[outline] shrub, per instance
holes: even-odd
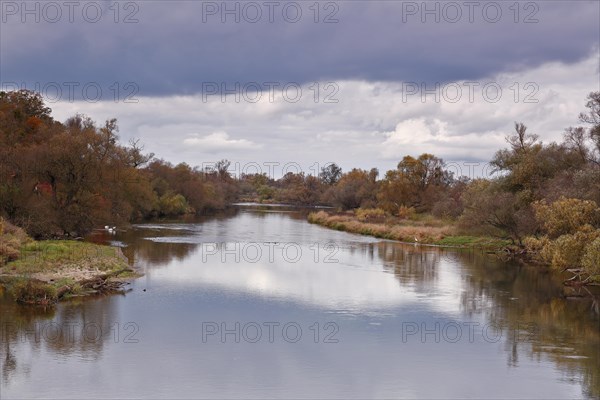
[[[590,275],[600,275],[600,236],[586,246],[584,254],[582,258],[582,265]]]
[[[551,263],[551,257],[545,249],[549,249],[550,241],[547,236],[544,236],[540,238],[532,237],[528,237],[523,240],[523,244],[527,250],[530,255],[537,261],[547,263]]]
[[[377,208],[360,208],[355,210],[355,214],[358,220],[362,222],[381,222],[386,218],[386,213],[384,210]]]
[[[548,205],[544,200],[533,204],[537,220],[543,224],[543,228],[551,238],[556,238],[565,234],[573,234],[586,224],[597,224],[600,210],[595,202],[592,201],[561,197],[560,199]]]
[[[30,241],[30,239],[22,229],[13,225],[0,217],[0,266],[10,261],[16,260],[19,256],[21,247]]]
[[[545,236],[540,239],[532,238],[527,238],[525,243],[529,251],[537,255],[538,259],[549,264],[553,267],[558,269],[575,268],[584,268],[588,273],[592,274],[598,267],[593,264],[600,262],[598,255],[596,251],[597,242],[600,237],[600,230],[595,229],[588,224],[583,226],[576,232],[572,234],[564,234],[555,239],[551,239]]]
[[[413,219],[416,213],[416,209],[412,207],[400,206],[398,210],[398,217],[401,219]]]
[[[552,243],[548,250],[546,257],[552,257],[551,260],[552,266],[560,269],[571,268],[581,265],[581,259],[584,253],[586,243],[581,241],[576,235],[567,234],[561,236]]]
[[[37,304],[48,304],[56,302],[58,295],[57,290],[54,286],[38,281],[27,279],[18,279],[13,281],[9,288],[9,292],[16,301],[24,303]]]
[[[445,198],[433,204],[432,213],[433,215],[439,218],[457,218],[461,215],[463,211],[463,207],[461,203],[457,200],[452,198]]]
[[[164,195],[160,197],[159,201],[159,205],[160,213],[164,215],[173,216],[182,215],[188,213],[192,211],[186,200],[184,196],[180,194],[174,194],[170,193]]]

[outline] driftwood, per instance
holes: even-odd
[[[110,273],[97,276],[93,278],[86,280],[80,282],[81,287],[86,289],[90,289],[95,291],[99,293],[103,293],[120,290],[122,286],[126,285],[126,282],[120,281],[110,280],[110,278],[117,276],[124,272],[131,271],[127,268],[122,269],[114,271]]]
[[[128,282],[109,279],[121,274],[132,270],[125,268],[123,269],[117,270],[110,273],[104,274],[88,279],[77,282],[83,290],[84,288],[84,293],[74,295],[74,296],[96,294],[121,293],[127,292],[121,288],[129,283]],[[66,285],[58,289],[57,296],[59,299],[70,293],[74,288]]]
[[[572,277],[563,281],[563,284],[567,286],[576,286],[593,285],[597,285],[597,283],[591,281],[594,276],[590,274],[581,268],[568,268],[562,271],[572,273]]]
[[[521,262],[528,262],[531,257],[530,252],[526,249],[521,247],[511,246],[507,246],[503,248],[495,252],[495,253],[501,261],[517,260]]]

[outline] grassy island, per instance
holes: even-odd
[[[70,297],[91,295],[118,290],[125,284],[127,279],[137,275],[130,267],[125,257],[118,248],[71,240],[56,240],[36,241],[31,239],[20,229],[4,221],[0,221],[0,284],[4,286],[16,301],[29,304],[51,304]]]

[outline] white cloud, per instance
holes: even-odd
[[[297,162],[310,174],[315,163],[338,162],[346,171],[352,167],[390,169],[405,155],[418,155],[424,152],[432,153],[449,161],[489,161],[495,151],[505,146],[504,137],[514,131],[514,121],[523,122],[545,142],[559,141],[565,128],[578,123],[577,116],[583,110],[588,93],[598,89],[598,52],[575,64],[551,63],[521,72],[508,73],[481,79],[471,102],[464,82],[455,82],[463,91],[461,99],[454,103],[441,96],[439,103],[429,94],[423,103],[420,95],[402,97],[402,82],[338,81],[337,103],[314,102],[314,91],[304,86],[301,100],[295,103],[287,102],[276,92],[273,102],[265,95],[258,103],[227,101],[223,103],[220,95],[204,99],[200,96],[140,97],[137,104],[107,102],[97,103],[55,103],[50,105],[62,121],[77,111],[86,113],[98,121],[114,117],[119,119],[121,137],[125,142],[131,137],[140,138],[148,150],[172,162],[185,162],[196,165],[224,158],[240,163]],[[496,82],[502,87],[502,97],[496,102],[485,101],[481,88],[488,82]],[[528,93],[537,103],[523,102]],[[519,89],[517,102],[514,97],[517,85]]]
[[[206,151],[229,151],[255,149],[262,147],[250,141],[245,139],[230,139],[228,133],[220,131],[202,137],[197,134],[183,140],[184,145],[193,146]]]
[[[423,118],[405,120],[397,124],[393,131],[384,133],[387,137],[381,146],[381,155],[387,159],[398,160],[404,155],[408,154],[417,155],[423,153],[444,154],[447,159],[480,159],[482,154],[487,154],[490,148],[499,149],[504,143],[504,136],[500,134],[489,134],[484,141],[479,135],[475,133],[452,135],[447,131],[448,122],[437,119],[429,120]]]

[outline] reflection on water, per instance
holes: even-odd
[[[292,397],[508,397],[549,398],[598,397],[600,393],[600,328],[592,297],[565,300],[559,278],[530,267],[504,263],[480,252],[405,245],[326,229],[306,223],[303,213],[284,208],[243,208],[222,216],[191,221],[139,225],[110,238],[99,232],[92,240],[114,242],[145,275],[134,282],[130,294],[69,302],[50,309],[23,308],[3,299],[0,315],[2,330],[2,396],[7,397]],[[292,341],[285,323],[302,332]]]

